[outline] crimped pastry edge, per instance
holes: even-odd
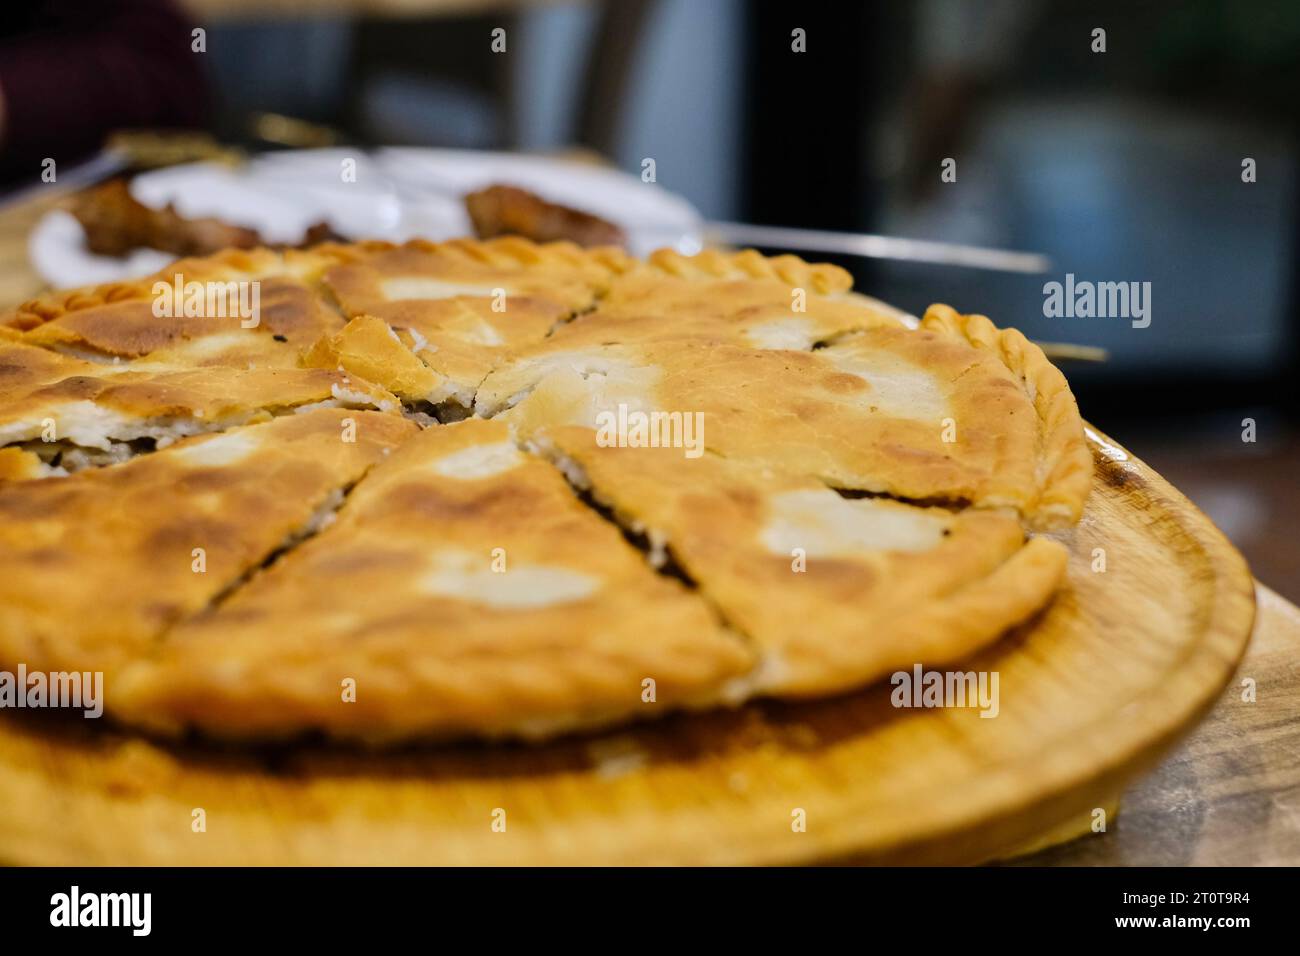
[[[651,252],[645,261],[643,267],[668,275],[686,279],[729,279],[742,278],[778,280],[792,287],[804,288],[818,294],[848,293],[852,287],[852,276],[845,270],[832,264],[808,262],[795,255],[764,256],[751,248],[731,253],[709,249],[688,257],[668,247]]]
[[[976,348],[993,351],[1022,384],[1037,413],[1039,422],[1039,460],[1037,496],[1024,510],[1026,519],[1034,529],[1047,530],[1068,527],[1078,522],[1091,486],[1093,465],[1077,405],[1063,373],[1053,365],[1040,348],[1015,329],[1000,329],[983,314],[961,314],[946,304],[933,304],[926,310],[920,328],[960,337]]]
[[[503,237],[484,241],[460,238],[438,242],[416,238],[401,244],[382,240],[369,240],[352,243],[325,243],[306,250],[278,250],[265,247],[223,250],[208,256],[183,258],[141,279],[117,281],[53,292],[25,301],[0,315],[0,326],[24,331],[73,312],[120,302],[149,298],[156,281],[171,281],[178,272],[190,279],[288,276],[312,283],[330,266],[360,262],[374,255],[405,248],[447,256],[482,265],[499,267],[560,266],[610,278],[631,270],[637,261],[617,247],[582,248],[571,242],[536,243],[519,237]]]

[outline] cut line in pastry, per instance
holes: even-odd
[[[516,448],[504,423],[471,420],[426,429],[372,471],[356,488],[331,525],[253,579],[219,606],[172,629],[153,655],[137,661],[116,683],[115,716],[166,733],[194,726],[217,737],[283,737],[314,730],[373,743],[470,735],[536,738],[719,701],[731,680],[752,668],[753,656],[747,645],[721,628],[706,605],[679,583],[652,571],[616,529],[583,506],[553,466]]]
[[[21,663],[33,671],[115,671],[120,664],[143,655],[167,628],[204,607],[282,547],[310,532],[328,512],[338,494],[419,429],[399,416],[378,413],[323,409],[185,440],[165,450],[135,460],[66,477],[0,484],[0,665],[9,670]],[[111,711],[112,673],[106,679]]]
[[[918,662],[933,667],[966,657],[1039,609],[1056,589],[1064,572],[1066,551],[1059,543],[1039,538],[1026,539],[1014,514],[975,510],[956,512],[877,498],[846,499],[814,478],[711,455],[689,460],[671,449],[601,447],[590,430],[570,426],[543,431],[536,445],[627,530],[647,540],[652,561],[674,561],[731,626],[754,641],[762,660],[749,682],[749,694],[788,697],[816,696],[851,689]],[[963,620],[963,607],[982,612]]]

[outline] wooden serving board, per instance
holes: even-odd
[[[967,863],[997,858],[1087,830],[1096,807],[1114,811],[1115,795],[1201,716],[1228,681],[1249,640],[1254,612],[1253,582],[1242,558],[1202,514],[1160,477],[1104,436],[1090,431],[1099,473],[1082,522],[1066,539],[1072,550],[1068,582],[1050,609],[960,669],[999,672],[1000,714],[983,720],[975,709],[895,710],[888,684],[842,698],[795,705],[761,702],[733,712],[673,716],[654,724],[542,746],[465,746],[382,754],[318,746],[259,752],[159,746],[80,718],[0,716],[0,861],[30,864],[732,864],[824,862]],[[1098,548],[1105,550],[1105,572],[1093,571]],[[196,833],[192,822],[201,808],[207,829]],[[807,830],[791,827],[800,810]]]

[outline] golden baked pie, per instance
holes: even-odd
[[[1018,332],[936,305],[918,322],[852,290],[847,272],[781,255],[658,252],[642,263],[615,249],[506,240],[325,245],[309,250],[234,250],[179,262],[147,279],[43,296],[0,317],[0,668],[104,670],[108,716],[148,732],[262,740],[311,733],[382,743],[455,737],[540,737],[761,697],[810,697],[853,690],[906,668],[959,662],[1049,604],[1065,570],[1065,547],[1038,532],[1078,521],[1092,476],[1079,413],[1063,376]],[[198,308],[156,308],[196,289]]]
[[[796,696],[817,695],[854,687],[920,660],[936,666],[962,658],[1041,608],[1059,581],[1067,554],[1060,544],[1040,538],[1028,539],[1012,514],[981,510],[952,511],[874,497],[845,498],[814,477],[714,455],[686,458],[675,449],[601,447],[586,428],[566,426],[542,431],[540,444],[576,485],[612,512],[621,526],[648,539],[652,562],[673,562],[736,629],[752,639],[762,659],[750,679],[752,692]]]
[[[900,312],[851,290],[851,276],[835,266],[810,264],[791,255],[766,258],[752,251],[729,256],[711,250],[689,257],[664,248],[626,272],[602,300],[598,313],[582,317],[555,333],[554,349],[659,339],[678,341],[692,337],[755,348],[807,350],[825,345],[850,332],[881,325],[906,326]]]
[[[123,461],[137,451],[161,447],[181,437],[228,428],[318,406],[336,406],[390,410],[398,408],[398,399],[385,390],[336,370],[263,366],[243,367],[201,366],[191,367],[149,359],[130,363],[96,363],[69,357],[37,347],[0,341],[0,446],[21,445],[53,465],[72,472],[87,465]]]
[[[590,309],[616,273],[628,267],[629,261],[620,251],[609,249],[584,252],[566,243],[538,245],[516,237],[486,242],[413,243],[360,257],[339,253],[340,261],[323,272],[322,282],[348,319],[368,314],[384,320],[413,352],[442,378],[449,398],[462,409],[471,408],[477,386],[498,361],[518,348],[542,341],[553,328],[579,312]],[[327,257],[335,247],[324,247],[316,253]]]
[[[230,251],[208,259],[184,259],[146,279],[48,295],[20,305],[9,317],[8,327],[21,334],[21,341],[91,361],[113,364],[147,357],[160,364],[173,363],[187,366],[296,367],[301,350],[344,325],[344,318],[299,276],[312,267],[311,261],[291,260],[265,249]],[[201,292],[201,315],[194,307]],[[256,298],[247,293],[255,287]]]
[[[374,469],[347,500],[329,529],[291,552],[219,606],[173,629],[157,656],[128,669],[114,687],[119,717],[164,730],[193,725],[215,735],[287,735],[319,727],[336,736],[374,740],[460,734],[542,736],[716,698],[722,684],[752,668],[753,656],[743,641],[723,628],[708,607],[677,581],[657,574],[615,528],[580,502],[557,469],[517,448],[505,423],[474,419],[427,429]],[[644,680],[654,680],[654,700],[644,700]],[[354,681],[355,699],[342,692]]]
[[[572,348],[561,346],[559,334],[505,362],[482,383],[476,401],[481,414],[503,414],[527,436],[540,427],[561,423],[595,427],[598,416],[611,408],[691,410],[705,415],[704,444],[717,454],[801,471],[840,489],[890,494],[900,498],[1015,509],[1034,527],[1060,527],[1077,522],[1090,480],[1091,461],[1083,445],[1081,421],[1062,375],[1017,331],[998,332],[982,317],[949,317],[944,307],[933,307],[916,331],[891,322],[863,328],[817,350],[753,348],[718,340],[639,340]]]
[[[115,465],[84,470],[75,475],[14,482],[0,486],[0,657],[7,665],[24,662],[30,670],[113,671],[120,662],[145,653],[174,626],[221,599],[278,550],[311,533],[329,515],[342,492],[419,428],[397,415],[320,409],[179,442],[168,448]]]

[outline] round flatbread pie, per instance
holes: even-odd
[[[0,317],[0,669],[103,671],[107,716],[150,733],[253,741],[313,734],[380,744],[467,737],[532,739],[764,697],[805,698],[852,691],[902,670],[961,662],[1049,604],[1065,570],[1065,548],[1051,536],[1078,521],[1092,476],[1081,420],[1063,375],[1021,334],[937,304],[919,322],[852,290],[847,272],[783,255],[660,252],[640,262],[616,250],[506,240],[328,245],[305,251],[240,250],[179,262],[146,280],[45,295]]]

